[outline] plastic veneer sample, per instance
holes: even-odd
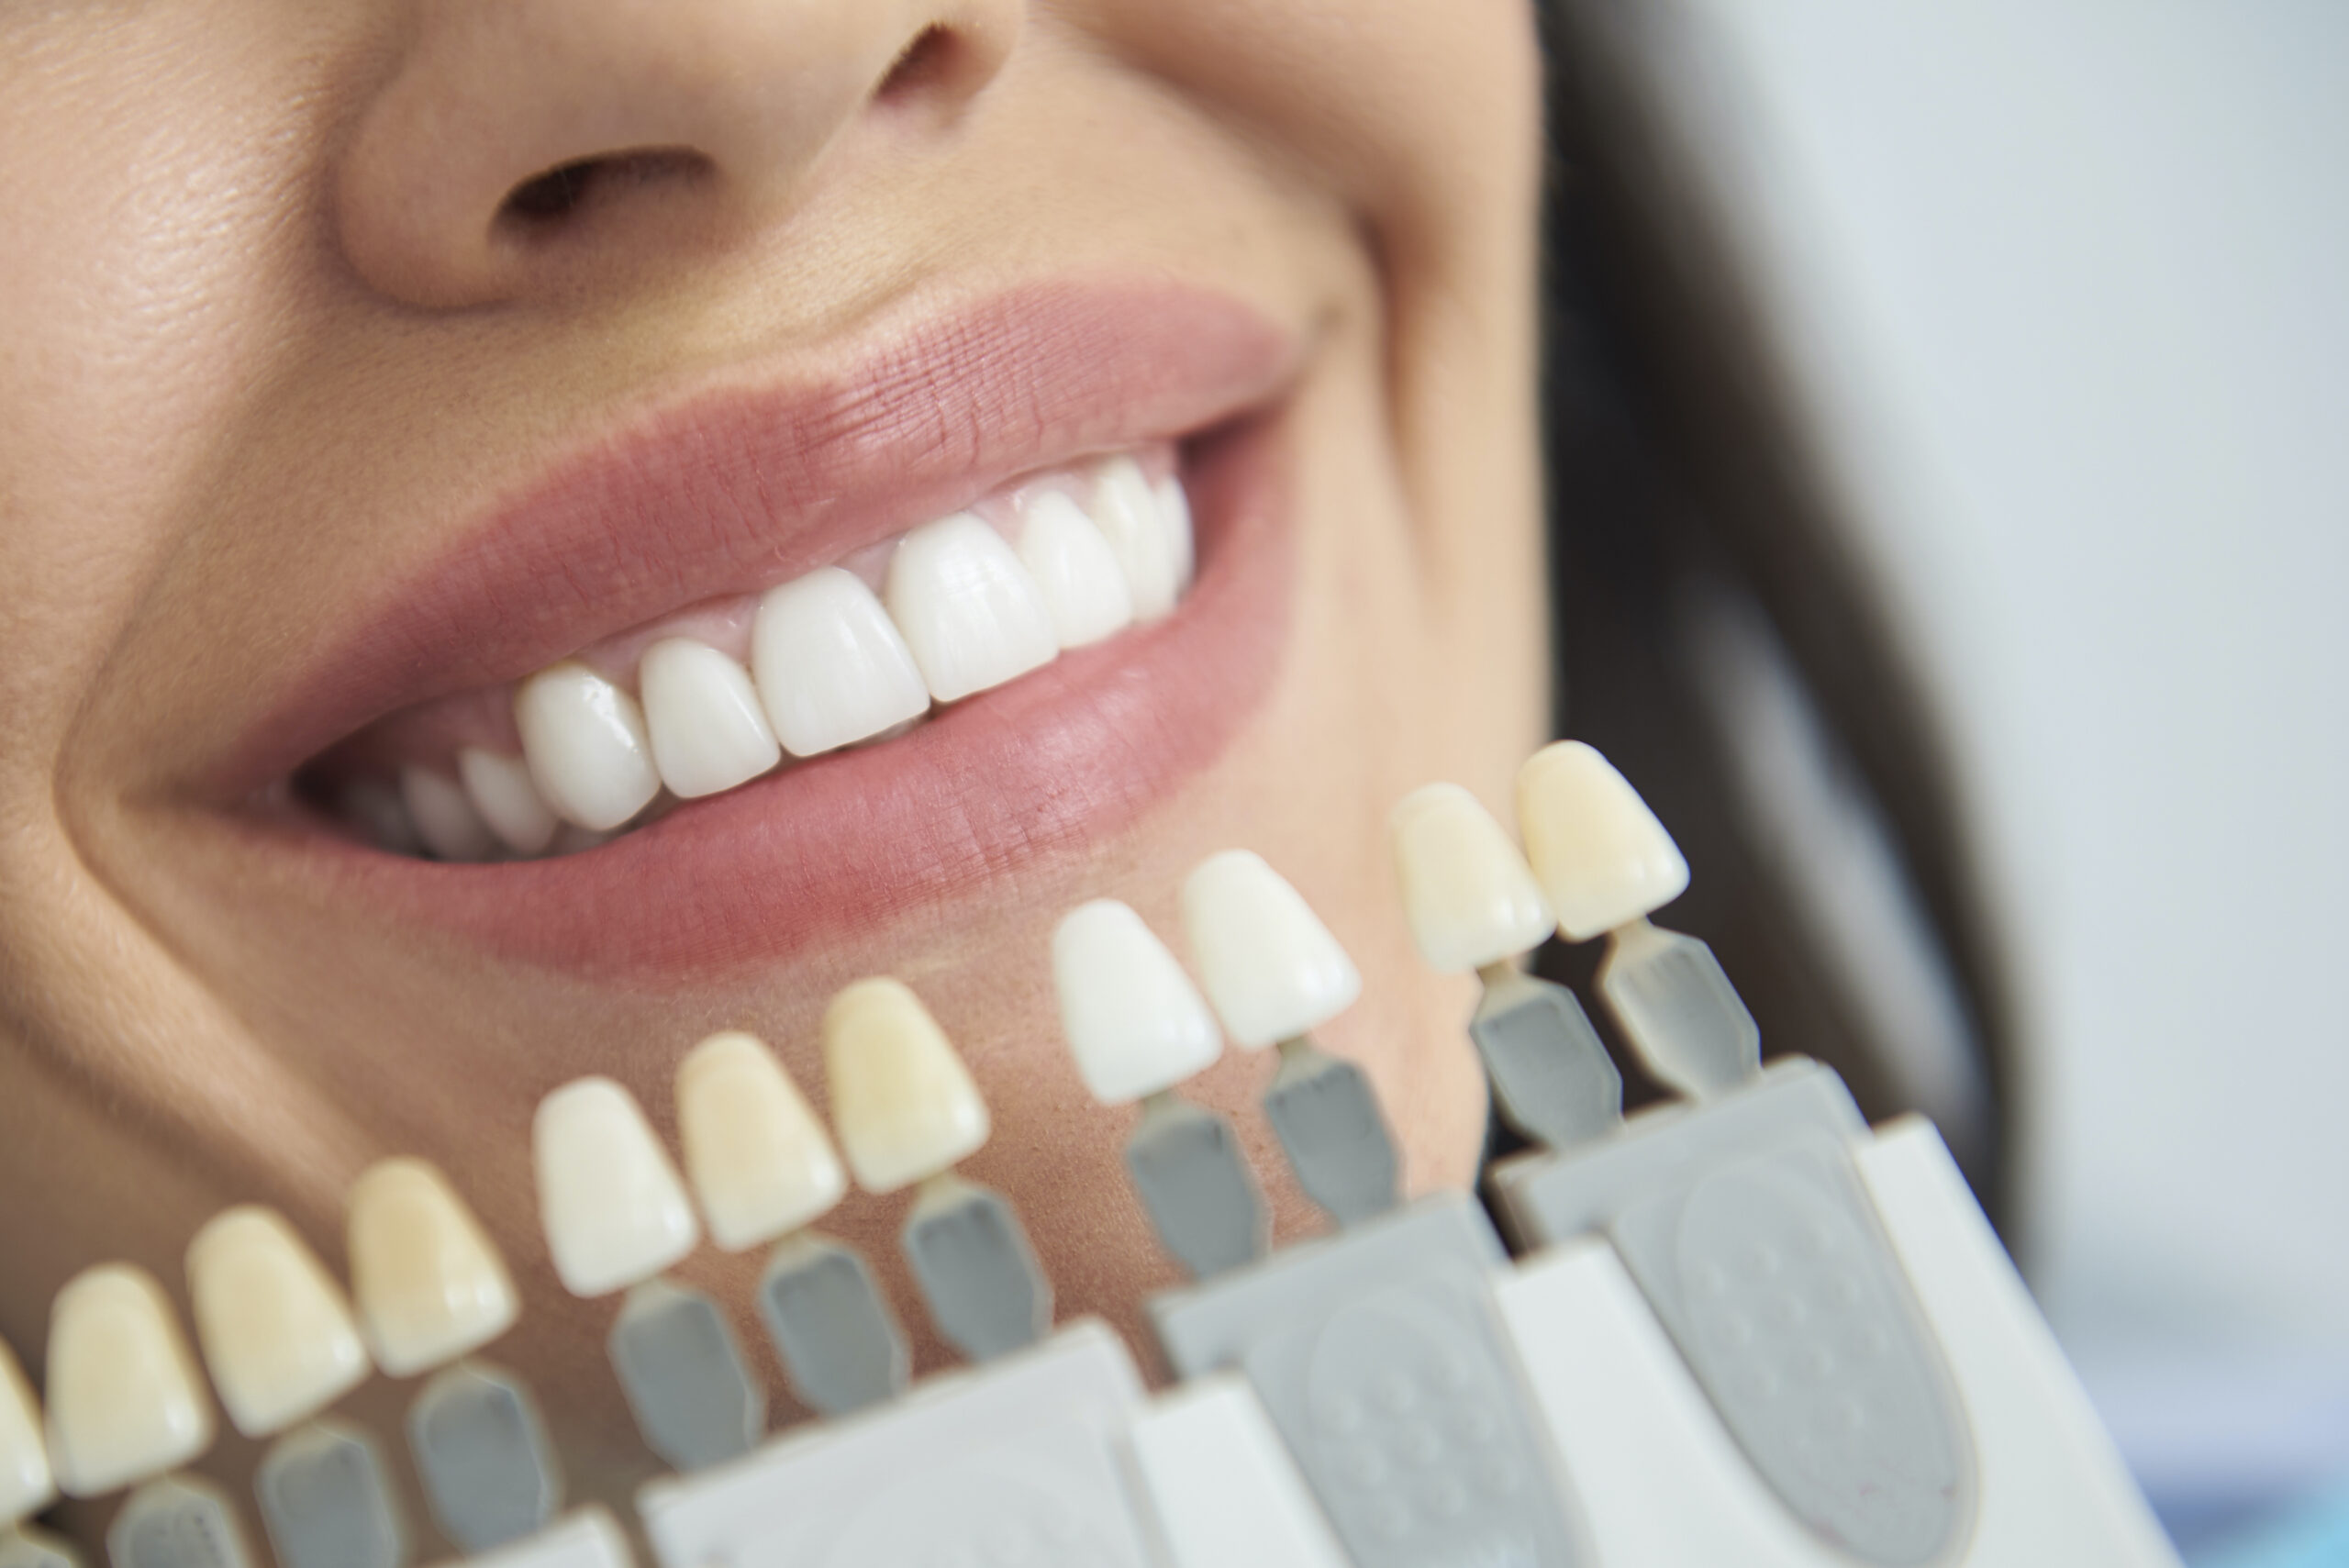
[[[37,1399],[11,1348],[0,1340],[0,1530],[40,1510],[55,1496],[55,1486]]]
[[[1795,1058],[1774,1065],[1753,1088],[1698,1106],[1666,1106],[1631,1119],[1619,1138],[1581,1151],[1520,1157],[1496,1169],[1494,1184],[1511,1225],[1532,1244],[1598,1233],[1609,1238],[1737,1444],[1794,1516],[1862,1562],[1900,1566],[1942,1561],[1970,1529],[1975,1494],[1974,1446],[1931,1333],[1853,1169],[1851,1149],[1866,1129],[1841,1080],[1820,1065]]]
[[[718,1307],[704,1294],[657,1278],[633,1288],[607,1340],[608,1351],[640,1430],[655,1451],[681,1472],[701,1469],[745,1452],[764,1430],[764,1396],[750,1376],[730,1329]]]
[[[436,1374],[409,1409],[408,1429],[411,1450],[435,1519],[447,1536],[467,1552],[482,1552],[525,1538],[545,1526],[562,1505],[562,1478],[534,1402],[521,1384],[503,1370],[481,1362],[464,1362]]]
[[[49,1450],[59,1486],[72,1496],[94,1496],[168,1471],[205,1451],[215,1432],[212,1407],[165,1295],[150,1275],[129,1264],[106,1264],[85,1270],[61,1291],[52,1307],[47,1374]]]
[[[1052,1293],[1022,1226],[1001,1194],[950,1176],[926,1184],[901,1233],[903,1250],[941,1335],[971,1362],[987,1362],[1029,1347],[1042,1338],[1050,1327]]]
[[[1361,976],[1343,951],[1298,893],[1258,855],[1237,849],[1210,856],[1190,873],[1181,893],[1186,937],[1197,973],[1230,1037],[1244,1048],[1258,1049],[1307,1034],[1350,1006],[1361,993]]]
[[[573,1294],[588,1298],[602,1296],[648,1279],[688,1254],[699,1240],[698,1225],[680,1178],[632,1095],[607,1078],[588,1076],[558,1088],[541,1100],[533,1122],[533,1151],[543,1227],[559,1276]]]
[[[1600,994],[1645,1065],[1659,1078],[1690,1097],[1701,1098],[1725,1093],[1753,1080],[1761,1072],[1760,1030],[1708,946],[1698,940],[1640,921],[1616,931],[1596,977]]]
[[[268,1437],[317,1412],[369,1376],[372,1366],[340,1289],[281,1215],[255,1205],[229,1209],[208,1221],[188,1245],[186,1267],[197,1335],[224,1407],[237,1429],[248,1437]]]
[[[728,1030],[705,1039],[682,1061],[677,1075],[677,1109],[686,1169],[716,1244],[735,1251],[766,1242],[812,1223],[832,1208],[846,1191],[847,1174],[813,1110],[766,1044],[747,1033]]]
[[[395,1158],[371,1166],[353,1186],[348,1210],[347,1246],[360,1324],[379,1365],[394,1377],[413,1375],[470,1353],[501,1336],[518,1317],[518,1301],[512,1279],[482,1228],[440,1172],[419,1159]]]
[[[909,987],[882,976],[854,983],[839,993],[827,1009],[822,1027],[833,1120],[851,1170],[866,1191],[884,1195],[947,1170],[985,1144],[991,1129],[987,1110],[968,1072],[936,1022]]]
[[[1643,917],[1680,895],[1688,884],[1688,866],[1667,832],[1629,783],[1594,749],[1579,741],[1558,741],[1535,753],[1520,770],[1516,788],[1519,822],[1531,866],[1546,893],[1563,935],[1582,941]]]
[[[1119,1106],[1172,1087],[1210,1066],[1222,1054],[1222,1036],[1203,997],[1171,953],[1129,906],[1104,898],[1083,905],[1061,919],[1052,941],[1053,973],[1064,1035],[1089,1092],[1104,1106]]]
[[[1559,1148],[1603,1136],[1621,1126],[1621,1076],[1577,999],[1565,987],[1515,972],[1489,980],[1469,1028],[1501,1116],[1521,1134],[1546,1147]]]
[[[116,1517],[107,1533],[108,1555],[115,1568],[251,1568],[256,1561],[228,1497],[209,1483],[191,1477],[172,1476],[139,1486]]]
[[[1236,1374],[1216,1374],[1184,1385],[1163,1397],[1135,1425],[1130,1440],[1134,1461],[1152,1498],[1172,1568],[1350,1568],[1347,1558],[1250,1385]]]
[[[1243,1265],[1264,1254],[1267,1243],[1264,1210],[1234,1129],[1225,1118],[1169,1094],[1161,1094],[1146,1101],[1142,1118],[1125,1145],[1124,1156],[1132,1183],[1163,1246],[1196,1278],[1208,1278]]]
[[[1144,1403],[1141,1382],[1120,1341],[1103,1325],[1085,1321],[1064,1329],[1039,1346],[976,1370],[931,1380],[905,1398],[852,1422],[800,1429],[775,1439],[744,1459],[694,1476],[653,1483],[640,1492],[638,1506],[659,1558],[669,1568],[719,1562],[785,1564],[887,1564],[999,1561],[1042,1568],[1145,1568],[1157,1562],[1127,1480],[1122,1439]]]
[[[1555,919],[1525,859],[1498,823],[1467,790],[1454,784],[1427,784],[1405,798],[1390,816],[1390,833],[1403,906],[1419,951],[1430,966],[1442,973],[1464,973],[1505,962],[1541,945],[1555,929]]]
[[[911,1362],[904,1337],[861,1255],[827,1237],[803,1232],[778,1244],[763,1274],[758,1290],[759,1311],[795,1391],[814,1409],[835,1418],[893,1398],[906,1387]]]
[[[608,1513],[598,1506],[578,1509],[534,1535],[496,1551],[469,1558],[461,1568],[632,1568],[633,1559],[623,1532]]]
[[[1398,1198],[1398,1159],[1368,1075],[1351,1062],[1320,1051],[1299,1036],[1282,1040],[1280,1067],[1262,1101],[1300,1187],[1341,1225],[1353,1225],[1392,1210]]]
[[[406,1534],[386,1467],[372,1438],[362,1429],[338,1420],[310,1423],[273,1444],[258,1470],[255,1487],[266,1532],[281,1568],[399,1568],[407,1559]]]
[[[1506,1263],[1497,1237],[1466,1194],[1442,1194],[1333,1238],[1291,1248],[1250,1269],[1153,1299],[1149,1311],[1172,1366],[1186,1378],[1229,1370],[1245,1374],[1358,1568],[1397,1568],[1431,1562],[1503,1562],[1546,1568],[1594,1562],[1575,1504],[1563,1486],[1540,1419],[1522,1392],[1520,1373],[1494,1304],[1493,1282]]]

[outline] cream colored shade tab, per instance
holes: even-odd
[[[1095,1099],[1116,1106],[1173,1086],[1210,1066],[1223,1052],[1222,1035],[1205,1000],[1175,959],[1132,908],[1116,900],[1101,899],[1083,905],[1062,918],[1052,940],[1053,973],[1063,1027],[1081,1075]]]
[[[151,1275],[131,1264],[111,1263],[87,1269],[66,1284],[52,1305],[47,1371],[49,1448],[57,1485],[73,1497],[96,1496],[170,1471],[205,1452],[216,1433],[213,1409],[167,1296]]]
[[[609,1078],[587,1076],[559,1088],[543,1098],[534,1118],[534,1158],[542,1223],[557,1273],[567,1289],[583,1297],[599,1296],[642,1282],[687,1255],[699,1240],[698,1225],[680,1177],[633,1095]]]
[[[1405,798],[1390,816],[1391,841],[1404,910],[1421,954],[1431,967],[1442,973],[1462,973],[1508,960],[1542,944],[1556,927],[1552,912],[1524,856],[1501,825],[1468,790],[1453,783],[1426,784]]]
[[[1519,772],[1516,793],[1519,821],[1530,861],[1566,938],[1580,942],[1644,917],[1677,897],[1688,884],[1689,868],[1670,836],[1628,781],[1595,749],[1580,741],[1558,741],[1535,753]]]
[[[1308,1033],[1354,1003],[1362,989],[1361,976],[1346,953],[1300,895],[1264,861],[1251,851],[1233,849],[1209,857],[1195,869],[1184,885],[1182,900],[1187,940],[1197,973],[1230,1039],[1245,1048],[1259,1049]]]
[[[433,1369],[473,1351],[502,1335],[518,1317],[518,1298],[507,1268],[473,1215],[440,1170],[423,1160],[397,1156],[372,1165],[354,1184],[348,1202],[346,1242],[360,1325],[378,1365],[389,1375],[403,1377]]]
[[[714,1242],[729,1251],[746,1249],[805,1227],[831,1209],[846,1192],[846,1172],[819,1120],[772,1051],[756,1036],[729,1030],[706,1038],[680,1062],[676,1102],[685,1167]]]
[[[43,1508],[55,1496],[55,1486],[37,1399],[15,1353],[5,1341],[0,1341],[0,1531]]]
[[[833,1122],[848,1163],[861,1187],[876,1194],[887,1193],[941,1173],[985,1144],[990,1133],[990,1118],[971,1075],[934,1018],[910,989],[892,978],[873,978],[852,984],[836,995],[823,1018],[823,1042]]]
[[[324,1407],[368,1376],[372,1366],[341,1291],[281,1214],[246,1205],[221,1213],[201,1229],[189,1245],[185,1263],[198,1340],[223,1406],[239,1431],[252,1439],[274,1435]]]

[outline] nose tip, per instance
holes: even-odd
[[[718,241],[786,203],[830,148],[874,111],[922,106],[950,116],[993,78],[1017,38],[1022,0],[423,0],[407,52],[363,115],[336,181],[340,240],[353,268],[374,290],[410,305],[444,309],[495,303],[640,272],[650,259]]]

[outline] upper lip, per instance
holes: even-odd
[[[1096,452],[1195,432],[1261,404],[1292,379],[1302,350],[1297,337],[1232,296],[1199,287],[1114,283],[1040,284],[985,296],[910,325],[885,321],[826,361],[847,366],[830,374],[745,385],[742,373],[667,398],[563,453],[355,614],[349,628],[232,746],[216,776],[222,792],[239,795],[265,785],[374,718],[440,695],[518,678],[606,635],[701,600],[768,587],[964,503],[1014,475]]]

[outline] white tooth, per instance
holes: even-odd
[[[1182,899],[1187,939],[1196,967],[1230,1037],[1243,1047],[1257,1049],[1308,1033],[1352,1005],[1361,993],[1361,976],[1342,949],[1295,889],[1253,852],[1234,849],[1211,856],[1194,870],[1185,884]]]
[[[730,789],[775,767],[782,753],[748,673],[730,658],[704,643],[674,637],[655,643],[643,653],[639,669],[639,685],[654,760],[663,783],[679,797],[690,799]]]
[[[1223,1050],[1220,1032],[1202,996],[1172,954],[1130,906],[1105,898],[1081,906],[1063,918],[1053,935],[1053,970],[1063,1029],[1087,1088],[1102,1105],[1121,1105],[1179,1084],[1212,1064]]]
[[[321,1409],[369,1375],[370,1364],[346,1302],[321,1263],[278,1213],[247,1205],[218,1215],[198,1232],[188,1248],[186,1267],[198,1339],[223,1405],[236,1429],[251,1439],[271,1436]]]
[[[214,1414],[164,1292],[150,1274],[132,1265],[115,1263],[88,1268],[61,1290],[52,1307],[46,1379],[50,1455],[60,1487],[72,1496],[90,1497],[162,1473],[201,1454],[214,1438]]]
[[[761,602],[752,631],[752,669],[760,698],[781,744],[796,757],[809,757],[874,736],[920,716],[930,707],[930,694],[904,639],[865,582],[843,569],[828,566],[770,591]]]
[[[629,695],[577,662],[566,661],[533,674],[516,691],[515,716],[531,775],[546,803],[563,819],[591,830],[611,829],[626,822],[651,800],[661,788],[640,710]]]
[[[611,1079],[588,1076],[554,1090],[540,1102],[533,1124],[534,1161],[542,1222],[559,1277],[573,1295],[592,1298],[640,1283],[690,1253],[698,1240],[697,1223],[677,1173],[632,1095]]]
[[[1051,662],[1059,651],[1051,617],[1040,590],[1000,534],[975,515],[961,512],[922,526],[905,536],[890,558],[884,595],[890,616],[903,635],[932,697],[943,704],[993,687]]]
[[[338,808],[344,819],[358,828],[373,846],[390,852],[413,856],[422,853],[425,847],[411,813],[397,786],[377,779],[359,779],[346,785],[339,795]]]
[[[1036,582],[1047,606],[1060,647],[1067,650],[1100,640],[1130,625],[1133,617],[1131,599],[1124,574],[1101,531],[1066,495],[1049,491],[1026,506],[1018,555]]]
[[[37,1400],[15,1354],[5,1342],[0,1342],[0,1540],[13,1524],[42,1509],[56,1495]]]
[[[1580,741],[1559,741],[1535,753],[1519,772],[1516,792],[1519,820],[1531,864],[1548,895],[1564,936],[1582,941],[1643,917],[1678,896],[1688,884],[1689,868],[1673,840],[1631,784],[1598,751]]]
[[[1414,792],[1397,806],[1390,818],[1392,842],[1405,910],[1422,955],[1432,968],[1443,973],[1463,973],[1508,959],[1542,944],[1556,923],[1525,860],[1503,828],[1470,792],[1453,784],[1432,784]]]
[[[548,848],[561,824],[533,783],[524,759],[496,754],[481,748],[465,748],[458,755],[460,774],[473,809],[506,847],[518,855],[537,855]]]
[[[486,860],[495,852],[496,839],[461,786],[421,766],[410,765],[400,770],[401,796],[425,846],[442,861],[464,862]]]
[[[824,1017],[822,1030],[832,1114],[843,1151],[860,1186],[882,1195],[939,1173],[985,1144],[991,1119],[969,1073],[932,1017],[909,989],[891,978],[875,978],[854,983],[837,995]]]
[[[1195,577],[1196,551],[1193,517],[1186,490],[1177,475],[1170,473],[1154,486],[1172,572],[1178,596],[1190,586]]]
[[[1163,617],[1174,609],[1181,589],[1174,571],[1176,562],[1157,495],[1138,464],[1130,457],[1116,457],[1097,465],[1089,514],[1108,540],[1128,582],[1136,619],[1145,621]]]
[[[846,1191],[846,1177],[838,1155],[807,1101],[766,1045],[748,1033],[727,1031],[708,1037],[686,1055],[678,1072],[677,1106],[686,1169],[717,1245],[736,1251],[803,1228],[831,1209]]]
[[[516,1289],[504,1263],[473,1217],[438,1169],[417,1159],[395,1158],[378,1162],[362,1173],[350,1194],[346,1246],[361,1323],[377,1362],[389,1375],[404,1377],[443,1364],[491,1342],[514,1323],[519,1308]]]

